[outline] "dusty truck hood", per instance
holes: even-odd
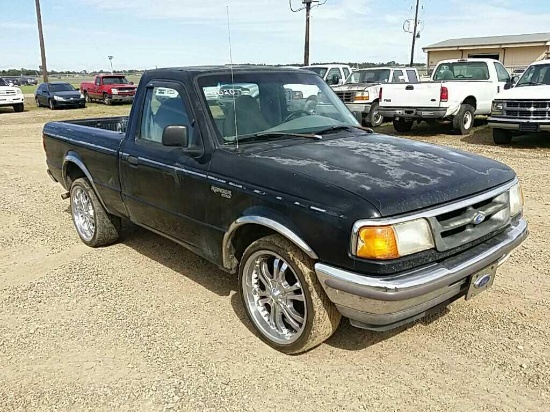
[[[338,187],[361,197],[376,207],[382,216],[391,216],[409,212],[457,200],[492,188],[512,180],[515,176],[514,171],[505,165],[483,157],[434,145],[377,134],[356,134],[344,132],[343,136],[349,133],[349,137],[332,138],[295,145],[274,147],[264,150],[250,151],[246,155],[255,161],[257,167],[283,168],[294,173],[308,176],[313,181],[317,180]]]
[[[508,90],[505,90],[495,96],[495,100],[502,99],[516,99],[523,100],[521,99],[534,100],[550,100],[550,85],[534,85],[532,86],[527,86],[515,87]]]
[[[334,91],[362,91],[370,87],[378,86],[381,84],[379,83],[354,83],[352,84],[345,84],[334,88]]]

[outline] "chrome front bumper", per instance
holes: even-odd
[[[348,317],[353,325],[362,328],[376,330],[389,330],[422,317],[432,308],[446,303],[465,295],[470,275],[494,264],[501,265],[512,251],[524,241],[528,234],[527,222],[522,218],[504,232],[481,244],[446,260],[417,269],[395,275],[380,277],[367,276],[343,270],[320,263],[314,265],[317,276],[329,298],[337,307],[343,316]]]
[[[488,123],[489,127],[499,129],[503,129],[515,131],[520,131],[527,126],[526,132],[541,131],[550,131],[550,123],[548,120],[530,119],[514,119],[498,117],[488,117]]]

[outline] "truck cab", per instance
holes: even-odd
[[[393,67],[376,67],[361,69],[353,72],[346,80],[344,84],[333,88],[337,95],[346,105],[362,125],[374,127],[380,126],[385,118],[378,113],[380,88],[385,84],[394,83],[419,83],[419,76],[417,70],[411,67],[391,68]]]

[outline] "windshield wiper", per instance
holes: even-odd
[[[241,142],[247,142],[255,140],[259,140],[263,138],[268,138],[266,139],[277,137],[293,137],[306,138],[318,140],[323,140],[322,136],[315,134],[304,134],[288,132],[260,132],[250,135],[240,136],[234,141],[225,144],[235,144],[238,139],[239,144]]]
[[[351,129],[358,129],[364,131],[368,133],[375,133],[372,129],[360,126],[348,125],[336,125],[338,126],[334,126],[324,129],[323,129],[317,132],[318,135],[345,130],[351,131]]]

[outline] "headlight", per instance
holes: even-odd
[[[358,257],[369,259],[385,260],[394,259],[426,250],[434,248],[434,242],[430,227],[426,219],[417,219],[410,221],[392,225],[380,226],[366,226],[360,227],[356,234],[354,234],[353,253]]]
[[[119,93],[118,89],[111,89],[112,94],[118,94]]]
[[[503,114],[503,110],[504,104],[503,102],[494,101],[492,104],[492,108],[491,113],[493,115],[501,115]]]
[[[522,212],[524,204],[523,192],[519,183],[515,184],[509,191],[510,199],[510,213],[511,217],[515,217]]]
[[[17,88],[16,90],[16,94],[22,94],[22,92],[20,88]]]
[[[59,101],[63,101],[66,99],[60,96],[54,96],[54,100]]]
[[[359,92],[355,94],[355,101],[368,101],[369,99],[369,92]]]

